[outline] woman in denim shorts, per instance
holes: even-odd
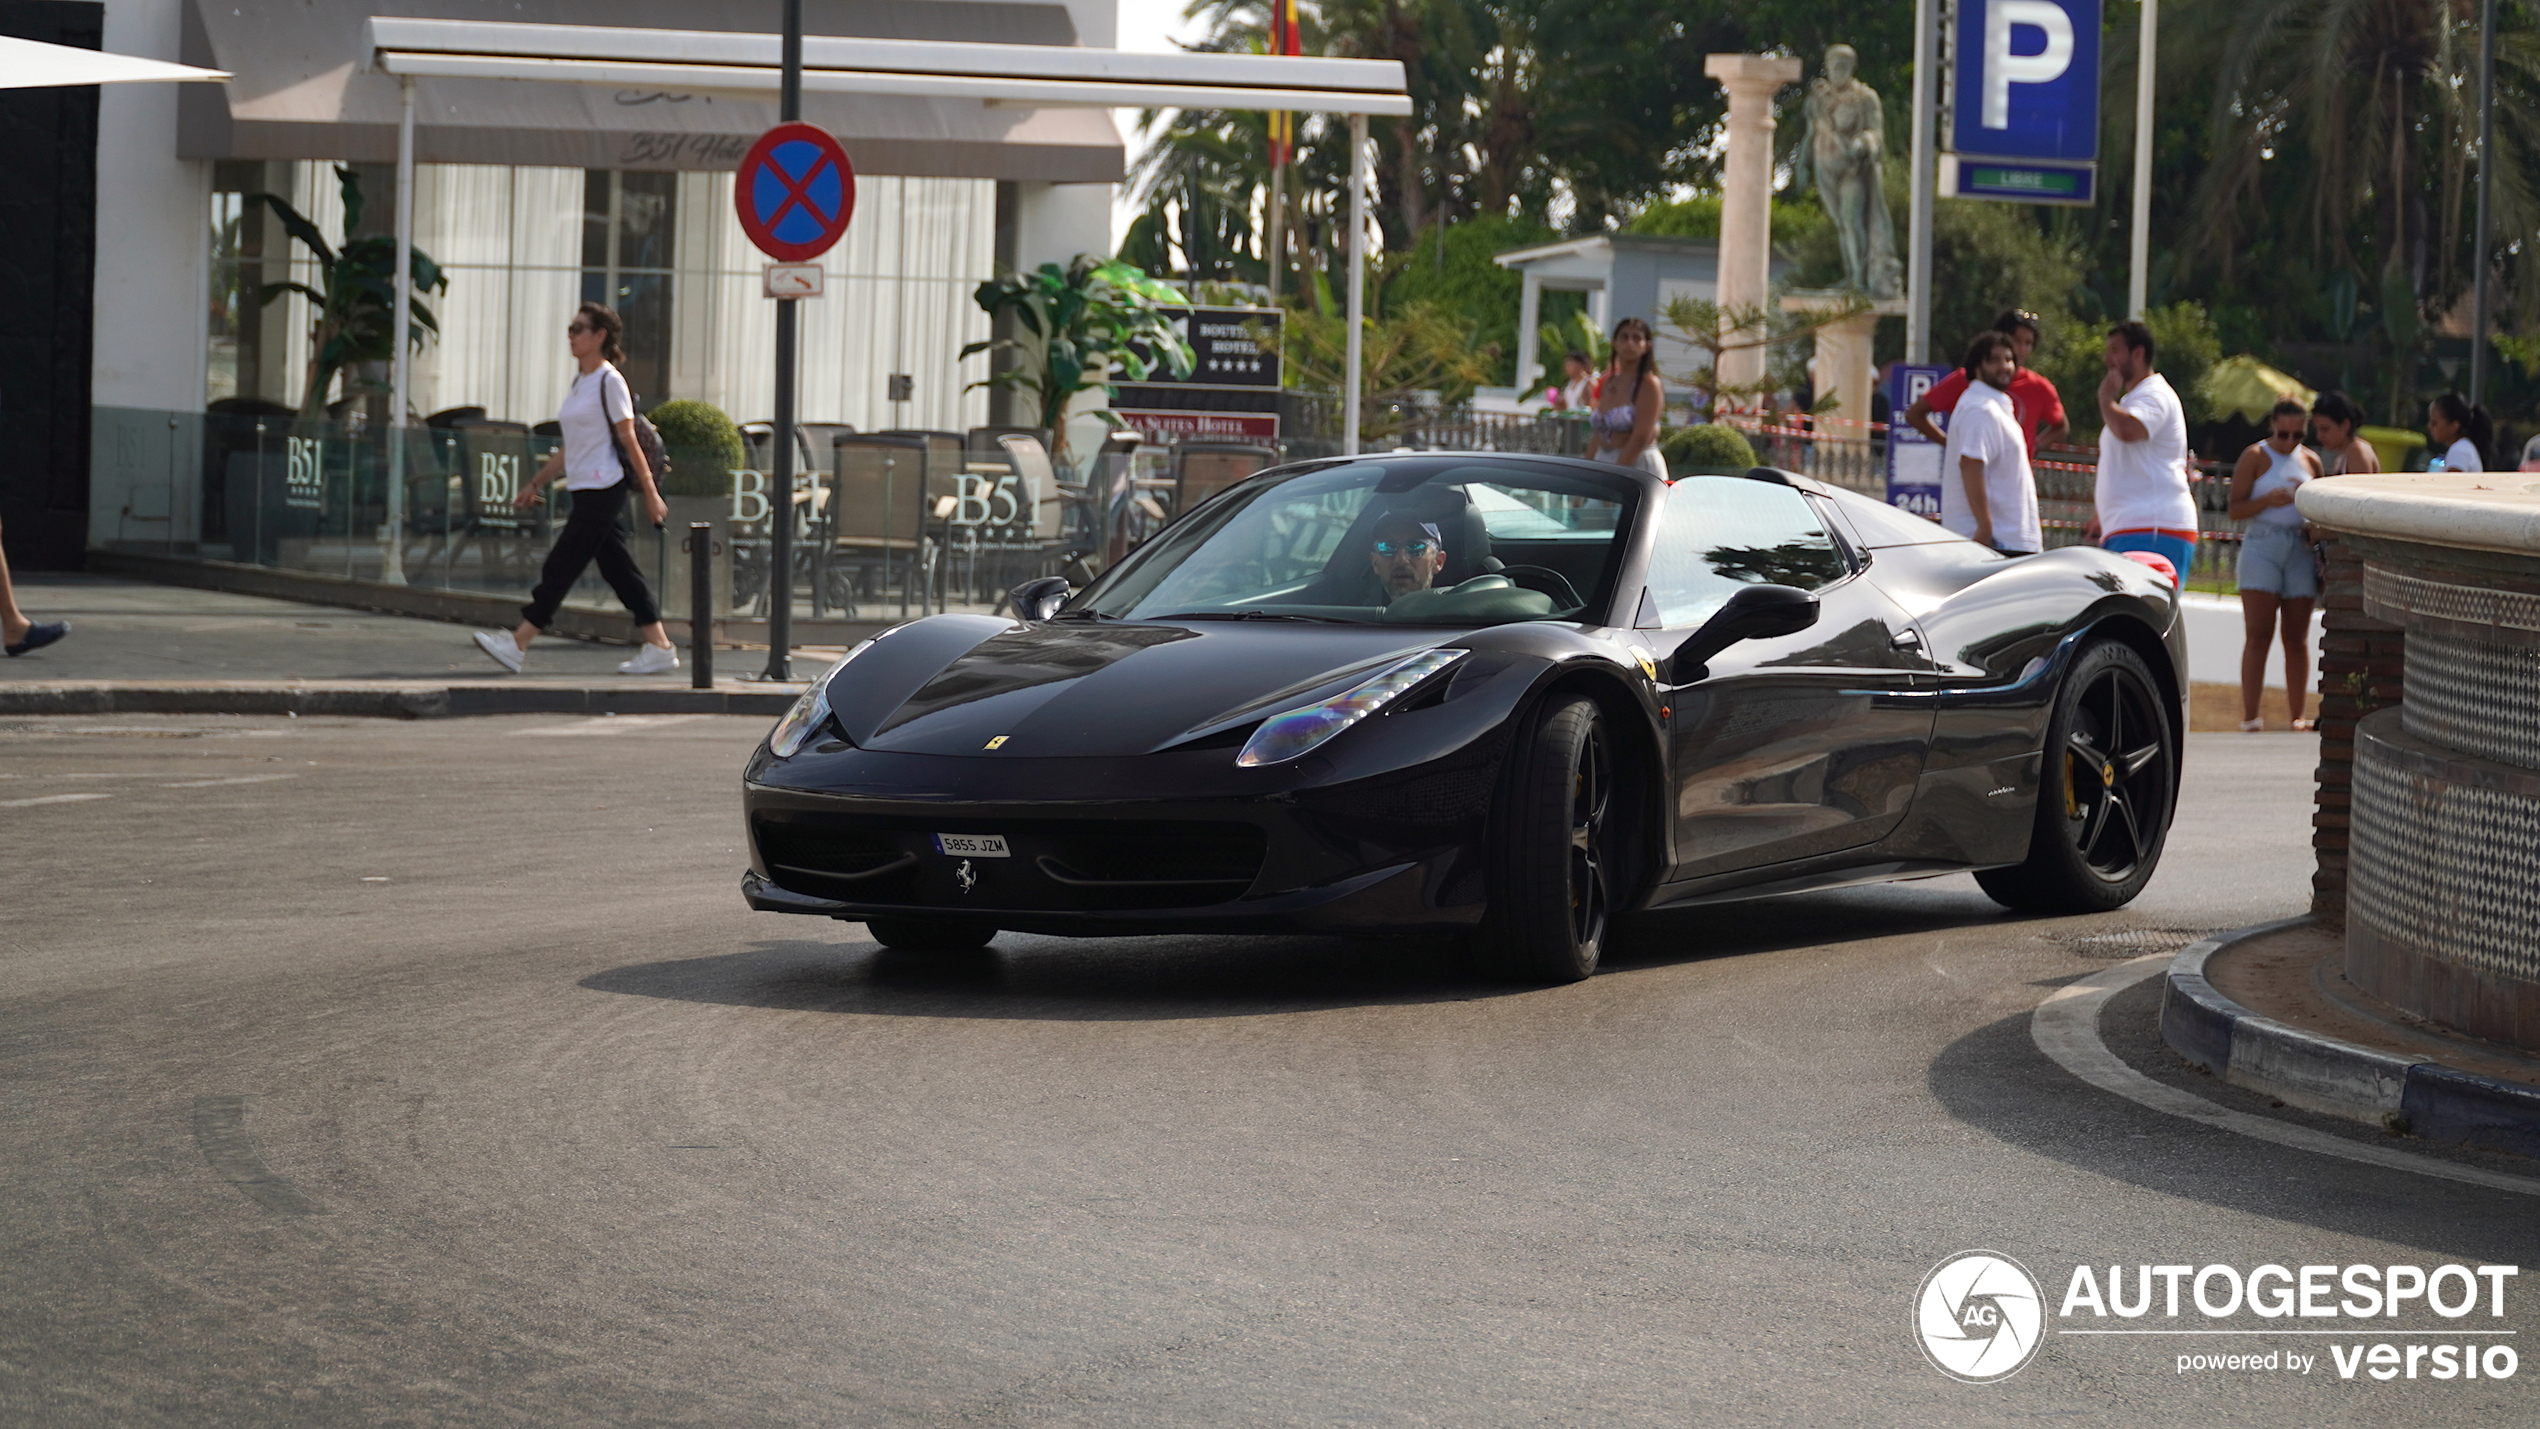
[[[2309,415],[2301,404],[2288,400],[2277,403],[2269,417],[2269,436],[2245,450],[2234,469],[2229,516],[2248,523],[2242,535],[2236,578],[2244,614],[2244,645],[2241,662],[2243,733],[2264,730],[2260,709],[2269,646],[2280,638],[2284,654],[2288,706],[2295,731],[2309,731],[2313,722],[2305,716],[2311,615],[2320,590],[2312,548],[2294,501],[2299,485],[2325,474],[2318,457],[2303,445]]]

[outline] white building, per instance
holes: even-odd
[[[259,304],[261,286],[290,278],[315,285],[316,263],[285,235],[258,194],[278,194],[334,241],[344,232],[336,165],[361,176],[363,234],[393,232],[398,81],[368,68],[364,25],[371,15],[771,33],[777,5],[638,0],[105,0],[103,48],[231,71],[229,84],[111,86],[97,102],[89,542],[144,540],[182,550],[204,523],[171,471],[188,463],[188,416],[242,397],[298,406],[307,379],[311,304],[295,293]],[[703,398],[745,423],[772,410],[772,305],[759,294],[759,258],[733,215],[731,170],[750,140],[776,121],[775,105],[727,96],[484,79],[422,79],[418,79],[414,243],[442,265],[450,287],[430,300],[442,329],[414,367],[413,412],[477,406],[494,420],[549,421],[572,373],[562,330],[579,301],[607,300],[629,319],[629,379],[644,400]],[[990,421],[984,359],[958,360],[960,346],[989,335],[971,291],[996,270],[1105,251],[1123,144],[1109,110],[814,92],[803,115],[839,137],[859,171],[859,198],[849,236],[826,256],[828,295],[804,305],[798,413],[803,421],[956,430]],[[808,34],[1108,47],[1114,42],[1114,0],[804,0]],[[907,401],[888,400],[891,374],[913,378]]]

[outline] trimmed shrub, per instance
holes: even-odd
[[[1731,428],[1712,422],[1674,429],[1660,438],[1661,450],[1672,472],[1715,470],[1744,470],[1758,464],[1751,445],[1743,434]]]
[[[720,497],[731,494],[731,471],[746,461],[746,449],[735,423],[716,406],[697,400],[682,399],[663,403],[646,414],[660,432],[671,463],[671,471],[661,490],[665,496]]]

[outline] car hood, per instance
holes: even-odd
[[[1216,622],[1186,624],[1064,621],[1026,625],[974,616],[944,616],[895,630],[836,673],[829,697],[840,727],[857,746],[878,751],[997,757],[1112,757],[1152,752],[1205,732],[1307,702],[1394,658],[1454,640],[1457,632],[1367,626]]]

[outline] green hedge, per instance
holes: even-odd
[[[1671,430],[1660,438],[1660,448],[1671,470],[1678,472],[1718,469],[1743,470],[1758,464],[1753,448],[1742,433],[1722,425],[1705,423]]]

